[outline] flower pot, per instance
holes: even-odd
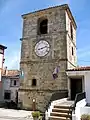
[[[81,116],[81,120],[90,120],[90,115],[86,114],[84,114]]]
[[[39,120],[39,117],[33,117],[33,120]]]

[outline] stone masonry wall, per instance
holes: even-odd
[[[23,29],[21,53],[21,60],[20,67],[24,72],[24,78],[25,79],[21,80],[19,95],[19,101],[21,101],[23,105],[24,108],[32,108],[32,101],[35,97],[36,101],[36,105],[37,109],[42,110],[40,111],[45,111],[45,108],[49,101],[51,96],[55,91],[62,90],[67,90],[67,78],[65,70],[66,70],[68,65],[67,58],[67,43],[66,20],[66,14],[64,9],[61,8],[63,7],[55,7],[57,8],[48,9],[23,16]],[[35,54],[35,50],[34,50],[36,43],[40,41],[41,40],[46,40],[50,45],[50,49],[49,53],[45,56],[43,57],[39,57]],[[44,17],[48,19],[48,33],[43,35],[38,35],[38,22],[37,22],[39,18],[43,18]],[[58,65],[60,67],[58,75],[58,76],[59,77],[54,80],[52,75],[54,70]],[[37,84],[34,88],[32,85],[32,79],[36,79],[37,80]]]
[[[49,101],[50,101],[52,94],[56,93],[54,92],[59,92],[54,90],[53,91],[47,90],[37,90],[33,89],[35,90],[29,90],[19,91],[21,95],[21,99],[20,97],[21,100],[19,101],[22,101],[22,106],[23,104],[22,108],[32,110],[33,108],[33,99],[35,99],[36,106],[36,110],[41,110],[39,111],[45,112],[46,109]],[[66,91],[62,91],[60,92],[64,92]]]
[[[23,96],[21,100],[23,104],[23,108],[25,109],[29,109],[32,110],[33,100],[34,98],[36,102],[36,109],[41,111],[44,112],[46,108],[47,103],[48,105],[48,101],[49,101],[52,94],[52,92],[48,91],[42,91],[38,90],[40,91],[36,90],[31,91],[33,90],[30,91],[22,92],[23,95],[21,96]]]
[[[37,29],[38,25],[37,25],[38,23],[37,22],[39,18],[41,18],[46,17],[48,20],[48,32],[49,34],[56,33],[61,31],[65,31],[65,10],[58,8],[54,9],[52,9],[43,11],[37,12],[33,14],[27,15],[29,16],[24,17],[23,24],[23,37],[25,38],[30,37],[31,39],[34,35],[34,37],[37,36],[37,32],[38,28]]]
[[[32,89],[30,88],[34,89],[32,88],[37,89],[41,89],[45,90],[43,89],[47,90],[45,89],[56,90],[60,90],[67,89],[67,77],[65,72],[66,62],[67,61],[59,61],[61,62],[53,63],[39,63],[41,62],[37,63],[32,63],[28,64],[26,69],[28,73],[27,75],[26,73],[25,80],[21,81],[24,83],[25,87],[25,89],[30,89],[28,88]],[[53,72],[55,68],[57,65],[61,67],[60,68],[58,75],[58,78],[54,80],[53,77]],[[37,85],[36,87],[32,87],[32,79],[34,79],[34,77],[37,81]],[[21,65],[23,70],[24,69],[25,69],[23,65]]]

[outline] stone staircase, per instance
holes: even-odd
[[[71,108],[72,102],[70,101],[71,102],[66,101],[68,102],[64,102],[60,104],[54,105],[54,106],[51,113],[50,114],[49,120],[71,120],[72,118],[72,106]]]

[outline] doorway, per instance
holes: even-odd
[[[17,105],[18,103],[18,91],[16,89],[16,101],[15,101]]]
[[[76,78],[78,79],[74,78],[71,78],[70,81],[71,93],[71,100],[75,100],[75,97],[77,93],[81,93],[82,91],[82,78]]]

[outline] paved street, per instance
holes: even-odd
[[[31,113],[30,111],[18,110],[8,109],[0,108],[0,120],[32,120]]]

